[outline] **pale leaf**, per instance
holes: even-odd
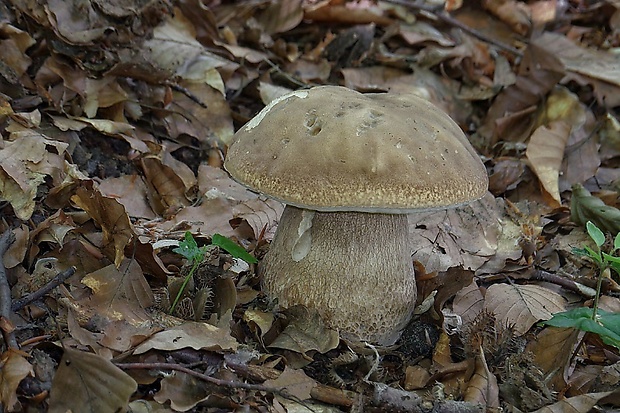
[[[543,287],[535,285],[522,285],[494,284],[487,289],[485,297],[485,309],[492,313],[496,316],[497,323],[501,326],[514,325],[515,332],[520,335],[525,334],[537,321],[550,319],[554,313],[565,311],[565,300],[557,293]]]
[[[535,130],[531,137],[526,151],[526,155],[534,171],[547,193],[559,204],[561,204],[561,200],[559,192],[559,173],[564,155],[565,147],[569,137],[571,128],[569,124],[563,121],[554,121],[549,124],[549,127],[541,126]]]
[[[213,351],[220,350],[235,351],[238,344],[234,338],[230,336],[229,332],[224,329],[216,327],[205,323],[191,322],[187,322],[179,326],[157,333],[141,344],[134,351],[135,354],[140,354],[152,349],[171,351],[189,347],[198,350],[204,349]]]
[[[29,375],[34,376],[33,366],[27,361],[22,352],[10,349],[0,356],[0,364],[3,368],[0,368],[0,405],[2,405],[9,411],[13,411],[19,404],[16,392],[19,385],[22,380]]]

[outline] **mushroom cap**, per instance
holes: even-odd
[[[431,103],[415,95],[379,94],[363,94],[340,86],[321,86],[306,90],[295,91],[274,100],[237,132],[227,154],[225,167],[234,179],[251,189],[288,204],[302,208],[323,211],[350,211],[388,213],[403,213],[461,205],[482,197],[487,192],[488,178],[485,167],[462,131],[450,117]]]

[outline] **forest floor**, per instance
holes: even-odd
[[[483,0],[479,1],[323,0],[200,1],[196,0],[1,0],[0,5],[0,326],[0,411],[101,412],[399,412],[587,412],[620,410],[620,259],[616,258],[620,228],[620,8],[619,0]],[[262,291],[257,266],[245,251],[260,261],[268,250],[284,205],[253,193],[230,178],[222,166],[234,133],[270,102],[292,90],[330,84],[365,92],[414,93],[436,104],[457,122],[481,156],[490,178],[488,195],[459,209],[411,214],[409,225],[417,272],[419,310],[396,345],[388,347],[349,342],[327,327],[313,308],[277,308]],[[540,322],[571,309],[554,327]]]

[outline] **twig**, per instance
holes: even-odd
[[[445,23],[451,25],[460,29],[474,37],[482,41],[493,45],[501,49],[520,57],[524,56],[520,50],[492,38],[466,25],[460,21],[454,18],[444,11],[439,11],[438,9],[421,3],[404,0],[385,0],[386,2],[406,7],[412,9],[426,12],[434,16]]]
[[[531,279],[536,280],[549,282],[560,286],[566,289],[577,293],[583,296],[589,298],[594,298],[597,294],[595,289],[582,284],[575,281],[565,276],[554,274],[541,270],[537,270],[532,274]]]
[[[15,234],[9,229],[4,232],[0,238],[0,317],[8,321],[10,320],[11,310],[11,292],[3,260],[4,255],[15,239]],[[19,348],[13,330],[7,331],[3,329],[2,332],[7,347],[12,348]]]
[[[38,290],[14,302],[11,306],[12,311],[16,312],[20,310],[29,304],[39,299],[61,284],[75,273],[76,269],[75,267],[71,267],[66,270],[58,274],[51,280],[45,285]]]
[[[198,97],[189,90],[186,88],[176,83],[170,81],[168,82],[163,82],[167,85],[172,89],[183,94],[191,100],[200,106],[205,109],[207,109],[207,104],[205,103]]]
[[[195,371],[181,364],[169,363],[115,363],[116,366],[122,369],[146,369],[169,370],[179,371],[213,384],[224,387],[267,392],[277,394],[283,397],[301,402],[287,392],[286,390],[263,385],[218,379]]]

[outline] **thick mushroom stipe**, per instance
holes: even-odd
[[[375,214],[352,212],[313,212],[311,227],[302,223],[305,210],[287,206],[284,211],[275,237],[268,253],[262,262],[260,269],[264,276],[263,287],[270,296],[277,297],[281,306],[286,307],[297,304],[317,309],[329,326],[340,331],[344,337],[372,342],[383,345],[394,344],[401,330],[407,323],[415,306],[416,294],[414,271],[409,248],[407,216],[402,214]],[[310,246],[301,260],[295,260],[300,238],[310,239]]]

